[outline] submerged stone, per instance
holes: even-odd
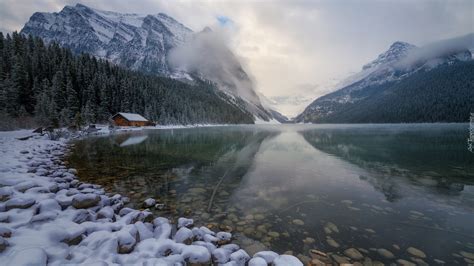
[[[375,234],[376,233],[375,230],[368,228],[364,230],[370,233]]]
[[[330,229],[330,230],[334,232],[339,233],[339,229],[338,228],[334,223],[330,222],[329,221],[326,225],[326,227]]]
[[[418,249],[413,247],[409,247],[407,250],[408,253],[414,256],[421,258],[426,258],[426,254],[422,251]]]
[[[271,231],[267,234],[270,236],[274,238],[277,238],[281,235],[277,232]]]
[[[393,259],[395,257],[393,253],[386,249],[380,248],[381,249],[377,249],[377,252],[382,256],[388,259]]]
[[[346,257],[335,254],[331,254],[331,258],[339,264],[349,264],[349,260]]]
[[[357,249],[353,248],[348,248],[350,249],[346,249],[344,252],[345,255],[355,260],[359,260],[363,258],[364,257]]]
[[[416,266],[416,264],[406,260],[402,259],[398,259],[397,262],[399,265],[406,266]]]
[[[326,240],[329,245],[335,248],[338,248],[340,246],[334,239],[330,238],[329,238]]]
[[[294,219],[292,222],[293,224],[298,225],[304,225],[304,222],[302,220],[298,219]]]
[[[474,260],[474,253],[466,252],[467,251],[463,251],[459,252],[462,256],[469,259]]]

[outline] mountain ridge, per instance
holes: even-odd
[[[271,120],[272,116],[271,112],[265,109],[255,91],[251,80],[233,53],[222,43],[212,42],[212,31],[194,32],[170,16],[163,13],[145,15],[133,13],[120,13],[95,9],[82,4],[77,4],[73,6],[65,6],[61,11],[52,13],[44,12],[37,12],[32,15],[21,31],[22,34],[41,37],[46,43],[54,41],[78,54],[87,53],[132,70],[192,82],[196,79],[202,79],[215,83],[218,88],[235,98],[241,98],[244,102],[241,106],[258,118],[265,121]],[[209,55],[218,48],[219,53],[213,57],[197,57],[198,53],[194,53],[194,61],[190,59],[184,63],[177,60],[175,54],[184,53],[191,48],[204,55]]]
[[[472,61],[472,55],[468,49],[460,49],[455,45],[448,46],[444,51],[441,49],[431,49],[434,45],[420,48],[408,43],[397,41],[392,44],[387,51],[383,52],[374,60],[363,66],[360,72],[348,78],[345,85],[334,91],[318,98],[305,108],[303,112],[296,117],[295,122],[327,122],[334,123],[341,122],[336,117],[345,117],[344,112],[349,112],[349,106],[360,104],[376,104],[368,99],[384,93],[385,89],[396,86],[396,84],[416,74],[422,75],[444,65],[451,66],[461,62]],[[464,36],[466,40],[474,39],[474,34]],[[358,121],[365,121],[362,117]],[[344,122],[352,122],[349,120],[344,120]],[[348,113],[347,117],[352,117]],[[379,119],[378,122],[384,122]]]

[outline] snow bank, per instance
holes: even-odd
[[[100,186],[81,182],[77,178],[75,169],[67,169],[62,160],[68,151],[66,140],[52,141],[43,136],[34,135],[26,140],[18,140],[18,137],[31,136],[31,131],[0,132],[0,260],[7,265],[63,265],[67,264],[104,265],[130,264],[139,265],[184,265],[190,263],[216,263],[228,265],[261,265],[266,262],[278,265],[302,265],[294,256],[280,255],[269,251],[256,253],[253,259],[236,244],[229,244],[233,234],[226,232],[215,232],[206,227],[195,227],[192,219],[180,218],[177,225],[172,224],[164,217],[153,217],[152,213],[124,207],[128,202],[128,198],[117,195],[107,194]],[[155,205],[154,199],[148,199],[144,205]]]

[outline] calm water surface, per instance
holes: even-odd
[[[82,180],[103,185],[107,191],[130,196],[133,206],[140,208],[144,199],[151,197],[164,204],[164,208],[152,210],[157,214],[175,220],[181,216],[194,218],[196,224],[232,229],[238,243],[251,253],[268,248],[280,252],[291,251],[308,256],[310,249],[342,253],[350,247],[359,248],[364,256],[386,263],[394,262],[398,259],[412,260],[407,248],[414,247],[426,253],[425,263],[434,264],[440,259],[449,265],[469,263],[464,256],[474,253],[474,154],[467,151],[468,124],[424,124],[420,125],[315,125],[243,126],[166,130],[154,130],[88,138],[77,142],[69,161],[77,169]],[[386,258],[378,251],[382,248],[392,252],[396,258]]]

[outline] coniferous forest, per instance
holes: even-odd
[[[55,43],[45,44],[40,38],[23,36],[15,32],[5,36],[0,32],[0,116],[6,129],[24,126],[77,126],[108,121],[111,115],[117,112],[132,112],[139,113],[159,124],[233,123],[253,123],[253,117],[225,94],[217,90],[213,84],[198,80],[190,84],[167,78],[151,76],[121,68],[104,60],[98,59],[86,54],[76,55]]]

